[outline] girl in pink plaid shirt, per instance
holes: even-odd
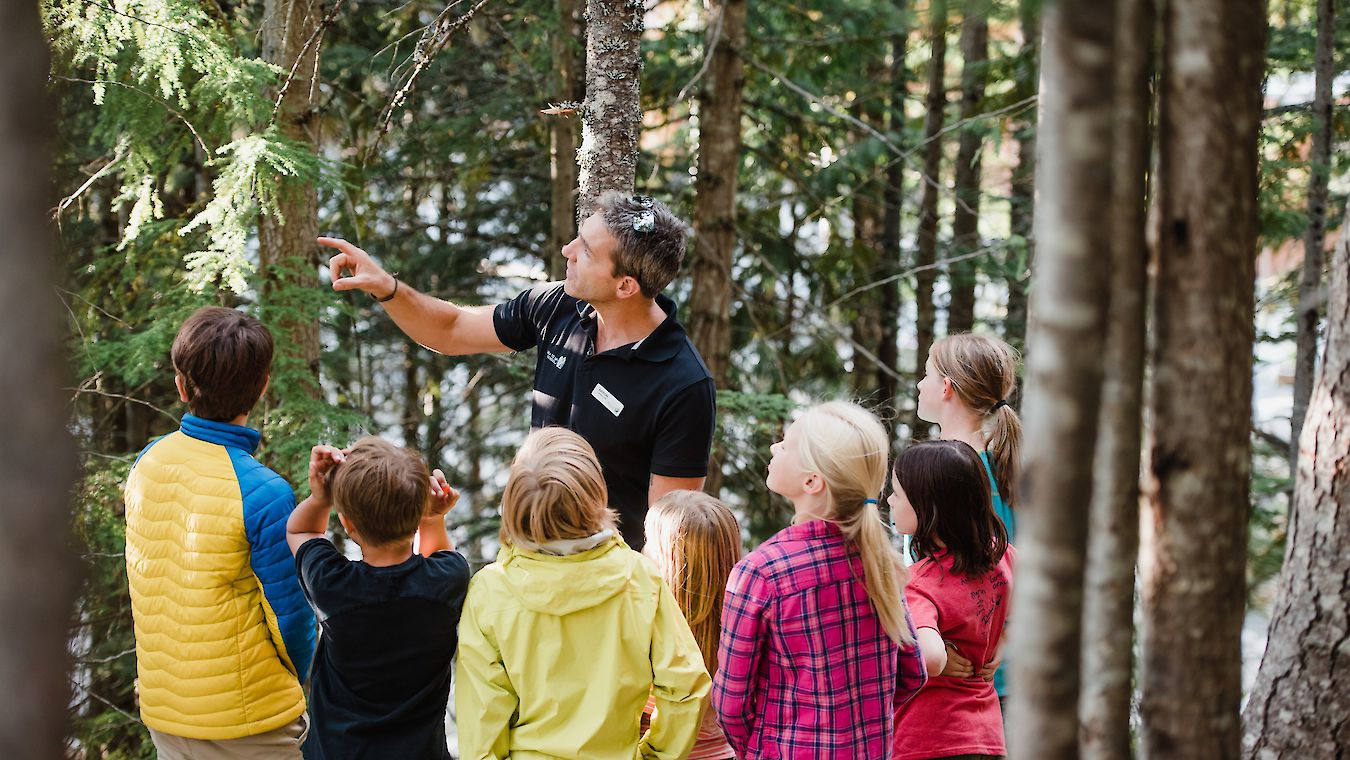
[[[728,740],[740,759],[777,758],[875,760],[890,756],[893,709],[913,696],[926,681],[926,672],[902,593],[907,575],[880,519],[876,501],[887,475],[888,438],[879,419],[853,403],[833,402],[811,408],[789,427],[782,441],[774,445],[766,482],[769,489],[791,500],[795,511],[792,524],[745,557],[732,571],[726,591],[713,703]]]

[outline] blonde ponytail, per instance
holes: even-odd
[[[833,509],[829,519],[837,524],[848,541],[857,547],[862,561],[866,592],[889,638],[904,646],[913,643],[902,600],[903,586],[908,576],[900,556],[890,542],[876,504],[888,473],[887,465],[888,441],[884,426],[875,416],[858,405],[846,402],[831,402],[810,408],[795,424],[800,433],[799,456],[803,470],[819,473],[825,482],[833,502]]]

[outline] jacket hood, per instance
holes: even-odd
[[[529,551],[508,545],[502,548],[497,559],[504,582],[521,604],[534,613],[563,616],[594,607],[607,601],[628,587],[634,571],[633,559],[627,556],[630,551],[620,537],[613,537],[594,549],[567,556],[556,556]]]

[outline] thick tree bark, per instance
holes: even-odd
[[[1314,99],[1312,113],[1314,125],[1309,171],[1308,200],[1308,225],[1304,239],[1304,259],[1300,277],[1297,318],[1295,374],[1291,420],[1290,455],[1291,473],[1298,467],[1300,434],[1311,394],[1316,366],[1317,334],[1324,294],[1322,283],[1324,260],[1323,249],[1326,227],[1333,115],[1332,82],[1334,75],[1334,15],[1333,0],[1318,0]]]
[[[957,203],[953,217],[953,251],[958,257],[979,248],[979,221],[982,137],[983,125],[971,121],[982,112],[987,75],[988,51],[988,0],[968,0],[965,5],[960,42],[963,64],[960,118],[965,122],[960,134],[955,170],[955,192]],[[948,317],[948,334],[970,331],[974,325],[975,288],[977,267],[973,259],[952,262],[948,267],[951,296]]]
[[[550,280],[561,280],[565,275],[565,260],[560,253],[562,248],[575,237],[577,229],[577,217],[575,200],[577,191],[577,165],[575,123],[571,118],[555,117],[550,124],[551,214],[549,246],[545,254]],[[559,24],[553,39],[555,101],[560,102],[575,102],[579,97],[575,48],[578,40],[575,21],[576,0],[558,0]]]
[[[583,218],[593,213],[597,201],[604,192],[612,190],[628,193],[634,189],[638,147],[638,134],[642,113],[640,102],[640,41],[644,23],[643,0],[587,0],[586,95],[583,110],[582,144],[578,158],[580,167],[578,213]]]
[[[924,155],[921,182],[922,189],[917,234],[915,299],[916,303],[916,335],[915,382],[924,376],[928,353],[935,336],[936,310],[933,299],[938,228],[938,196],[942,149],[940,133],[944,122],[946,100],[945,81],[947,14],[947,0],[930,0],[928,28],[931,50],[927,76],[926,112],[924,126]],[[910,420],[911,435],[916,439],[927,439],[928,424],[918,418],[917,401]]]
[[[68,379],[64,359],[61,314],[54,294],[56,249],[47,218],[54,203],[50,185],[48,140],[54,132],[46,92],[49,59],[36,3],[18,2],[0,4],[0,129],[0,227],[6,236],[0,254],[5,276],[0,279],[0,345],[5,347],[0,367],[0,416],[5,422],[5,434],[0,437],[0,583],[0,607],[7,615],[0,652],[0,679],[14,691],[0,717],[0,745],[6,758],[55,758],[63,755],[63,736],[69,704],[68,651],[78,559],[70,551],[71,490],[78,476],[66,411]]]
[[[1349,217],[1342,223],[1342,235],[1332,255],[1326,348],[1304,431],[1293,506],[1290,511],[1288,546],[1265,654],[1244,714],[1243,756],[1260,760],[1343,757],[1350,742],[1350,650],[1345,643],[1350,640],[1350,235]]]
[[[1164,13],[1159,145],[1157,285],[1149,457],[1140,567],[1143,610],[1140,749],[1150,759],[1189,758],[1223,760],[1239,756],[1240,636],[1245,603],[1254,319],[1254,264],[1257,247],[1257,164],[1266,19],[1262,0],[1195,0],[1168,4]]]
[[[263,281],[263,309],[278,343],[276,375],[284,372],[287,365],[302,364],[291,376],[297,383],[295,390],[319,397],[320,348],[318,315],[304,306],[310,299],[290,297],[290,293],[312,294],[319,285],[317,268],[321,256],[315,240],[318,234],[317,191],[311,183],[285,181],[278,202],[280,216],[265,215],[259,218],[259,258]],[[277,119],[283,135],[318,148],[318,138],[313,106],[318,95],[318,68],[319,32],[323,9],[317,0],[266,0],[262,27],[263,59],[295,74],[285,89]]]
[[[1031,106],[1010,124],[1010,130],[1017,142],[1017,160],[1012,172],[1010,207],[1010,231],[1020,242],[1008,249],[1005,258],[1006,271],[1005,280],[1008,296],[1005,326],[1005,340],[1018,351],[1024,349],[1027,325],[1029,275],[1034,257],[1033,232],[1037,107]],[[1038,95],[1040,62],[1040,14],[1041,0],[1021,0],[1019,14],[1023,41],[1019,52],[1015,78],[1015,88],[1019,101]]]
[[[737,190],[741,145],[742,90],[744,85],[742,52],[746,38],[747,0],[713,0],[707,4],[707,45],[712,47],[712,59],[704,78],[699,98],[699,149],[695,190],[693,257],[689,267],[692,275],[689,332],[692,342],[699,348],[718,388],[728,388],[731,349],[730,314],[733,298],[731,274],[737,242]],[[720,444],[713,453],[705,488],[712,494],[719,494],[722,478],[720,462],[722,450]]]
[[[1082,348],[1103,344],[1108,292],[1110,228],[1101,222],[1110,214],[1112,158],[1114,3],[1100,0],[1062,0],[1046,8],[1043,59],[1044,94],[1040,124],[1039,187],[1036,216],[1041,247],[1027,366],[1026,416],[1027,488],[1021,502],[1018,575],[1014,587],[1011,682],[1010,755],[1015,760],[1077,758],[1082,604],[1089,503],[1092,492],[1092,466],[1101,391],[1102,355]]]
[[[1080,742],[1082,755],[1089,760],[1129,760],[1131,756],[1130,710],[1133,688],[1135,570],[1139,537],[1139,492],[1145,340],[1148,247],[1145,236],[1149,155],[1150,89],[1155,23],[1153,0],[1118,0],[1114,71],[1115,87],[1110,227],[1110,298],[1093,491],[1090,513],[1084,615]]]

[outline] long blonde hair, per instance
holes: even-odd
[[[716,673],[722,608],[727,580],[742,551],[740,528],[733,513],[717,499],[702,492],[679,490],[666,494],[649,509],[645,523],[646,541],[644,553],[655,562],[686,620],[702,653],[709,674]]]
[[[862,560],[866,590],[887,634],[893,641],[905,645],[913,644],[901,597],[908,574],[882,523],[877,503],[887,475],[888,438],[884,427],[877,417],[856,404],[837,401],[811,407],[794,423],[798,436],[798,454],[802,470],[818,473],[824,480],[834,508],[827,518],[838,525],[846,538],[858,548]]]
[[[1022,435],[1020,417],[1008,403],[1016,388],[1019,357],[1016,350],[1003,341],[990,336],[962,333],[948,336],[935,342],[929,352],[938,373],[950,380],[957,396],[970,410],[981,415],[987,435],[986,450],[991,452],[992,468],[999,495],[1011,510],[1016,497],[1021,475],[1020,451]]]
[[[507,544],[543,544],[554,540],[586,538],[606,529],[616,530],[616,516],[608,507],[608,491],[597,456],[589,443],[575,432],[559,427],[549,427],[534,431],[527,437],[512,463],[502,502],[500,539]]]

